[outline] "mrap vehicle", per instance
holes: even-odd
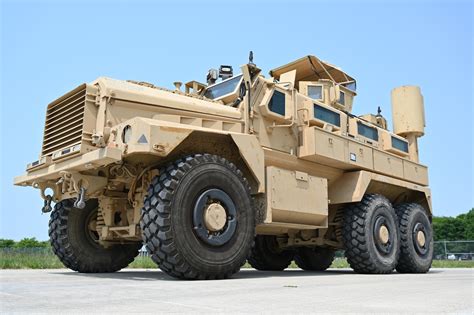
[[[15,178],[14,184],[38,188],[44,201],[43,212],[51,212],[49,234],[53,250],[66,267],[79,272],[116,272],[131,263],[144,243],[152,258],[165,273],[180,279],[215,279],[226,278],[237,272],[246,261],[259,270],[284,270],[294,260],[301,269],[322,271],[330,266],[337,250],[343,250],[351,267],[358,273],[388,273],[392,272],[423,273],[430,269],[433,254],[432,209],[427,167],[419,163],[418,140],[424,133],[425,124],[423,98],[417,86],[402,86],[392,90],[393,133],[388,130],[386,120],[380,113],[357,116],[351,113],[356,93],[356,80],[340,69],[314,56],[307,56],[272,70],[266,79],[255,64],[252,52],[249,62],[240,67],[241,73],[235,76],[231,65],[209,70],[206,84],[195,81],[174,83],[175,90],[161,88],[146,82],[124,81],[101,77],[90,83],[83,84],[47,105],[42,151],[38,160],[27,165],[27,174]]]

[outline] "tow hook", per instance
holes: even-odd
[[[46,195],[44,201],[44,205],[41,210],[43,213],[47,213],[51,211],[52,211],[51,203],[52,199],[52,196],[50,195]]]
[[[74,205],[74,207],[80,209],[84,209],[86,204],[85,202],[85,198],[86,190],[84,187],[81,187],[80,190],[78,197],[75,202]]]

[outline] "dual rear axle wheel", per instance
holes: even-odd
[[[373,194],[367,194],[360,203],[354,204],[345,210],[343,226],[343,240],[347,259],[350,265],[358,273],[389,273],[395,269],[399,272],[422,273],[427,272],[431,266],[433,251],[433,237],[430,221],[424,209],[420,205],[413,203],[397,205],[394,209],[388,199],[381,195]]]

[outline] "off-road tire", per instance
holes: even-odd
[[[335,255],[335,251],[331,249],[322,247],[316,247],[312,248],[308,247],[302,247],[297,250],[295,257],[295,262],[299,268],[308,271],[323,271],[330,267],[334,259]]]
[[[72,200],[64,200],[56,204],[50,218],[49,225],[49,233],[51,246],[54,253],[67,268],[83,273],[102,273],[115,272],[128,266],[138,254],[139,250],[142,246],[141,242],[126,244],[115,245],[105,248],[93,240],[87,232],[87,221],[92,212],[97,211],[98,203],[96,199],[92,199],[87,201],[85,209],[80,209],[74,208]]]
[[[415,203],[400,204],[395,208],[399,221],[401,250],[398,265],[396,266],[396,270],[401,273],[424,273],[428,272],[431,266],[433,257],[433,232],[431,223],[424,208],[420,205]],[[426,240],[424,247],[417,249],[417,246],[415,238],[415,229],[417,224],[421,224],[426,232],[425,234]]]
[[[178,160],[159,170],[159,174],[153,179],[144,202],[141,224],[144,241],[153,261],[166,273],[173,277],[181,279],[218,279],[227,278],[239,271],[249,255],[254,241],[255,233],[255,211],[250,192],[250,186],[240,170],[232,163],[219,156],[207,154],[194,154]],[[201,192],[210,188],[221,189],[230,197],[235,206],[237,224],[231,238],[221,246],[212,246],[206,243],[197,235],[193,220],[193,212],[196,208],[196,200]]]
[[[258,235],[255,239],[255,244],[251,252],[251,254],[248,260],[249,264],[254,268],[258,270],[265,271],[281,271],[287,268],[293,260],[294,252],[290,250],[282,250],[278,248],[278,244],[275,236],[269,235]]]
[[[346,255],[348,262],[353,270],[359,273],[378,274],[382,274],[391,273],[397,264],[400,251],[400,239],[397,216],[389,200],[382,195],[374,194],[366,194],[361,202],[351,205],[344,211],[343,230],[343,241]],[[380,247],[385,246],[378,242],[374,232],[376,224],[380,220],[384,220],[390,232],[390,240],[386,243],[387,253],[383,253]]]

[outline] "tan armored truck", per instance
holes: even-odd
[[[427,168],[419,163],[417,139],[424,134],[425,121],[422,94],[417,86],[402,86],[392,90],[393,132],[387,130],[387,122],[381,113],[356,116],[351,112],[356,94],[356,80],[340,69],[313,56],[307,56],[270,71],[270,78],[265,78],[252,59],[240,68],[242,74],[234,75],[232,67],[224,66],[209,71],[206,84],[193,81],[187,83],[175,82],[176,90],[164,89],[145,82],[123,81],[102,77],[90,83],[81,85],[48,105],[40,159],[28,165],[26,174],[15,178],[14,184],[38,188],[44,201],[43,213],[51,211],[49,233],[53,250],[66,267],[79,272],[114,272],[126,267],[135,257],[144,243],[153,259],[163,271],[174,277],[185,279],[211,279],[226,278],[237,272],[246,261],[259,270],[284,270],[294,260],[303,270],[322,271],[330,266],[336,250],[343,250],[352,268],[359,273],[390,273],[395,269],[400,272],[423,273],[430,269],[433,253],[432,210]]]

